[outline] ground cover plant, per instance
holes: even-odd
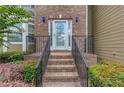
[[[35,70],[36,61],[32,60],[34,61],[17,61],[8,63],[0,64],[0,87],[28,87],[35,86],[35,77],[36,73]]]
[[[124,87],[124,65],[118,62],[115,62],[108,60],[105,59],[101,61],[101,63],[91,67],[89,70],[89,78],[90,86],[101,87],[108,87],[106,86],[113,87]]]
[[[26,52],[20,52],[15,51],[11,52],[8,52],[0,53],[0,63],[7,63],[16,61],[20,61],[24,60],[24,55],[26,55]]]

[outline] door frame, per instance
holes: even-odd
[[[48,26],[49,28],[48,29],[49,29],[49,35],[51,35],[51,33],[52,33],[51,39],[52,38],[52,45],[51,45],[51,50],[71,50],[72,47],[72,20],[65,20],[63,19],[63,20],[58,20],[58,19],[57,20],[49,20]],[[67,40],[66,40],[66,47],[65,48],[56,48],[56,46],[55,46],[54,34],[53,34],[55,30],[54,29],[55,28],[55,23],[56,21],[66,21],[66,38]],[[70,46],[69,46],[69,36],[70,36]],[[68,27],[69,25],[68,25],[69,24],[69,21],[70,21],[70,29]],[[51,32],[51,29],[52,29],[52,32]],[[53,23],[51,24],[51,22]],[[52,27],[52,28],[51,28]]]

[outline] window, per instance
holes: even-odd
[[[18,28],[22,29],[22,24],[21,23],[15,24],[16,27],[13,26],[13,27],[10,27],[11,30],[15,31],[15,32],[18,31]],[[15,28],[18,27],[18,28]]]
[[[22,42],[22,33],[12,33],[14,34],[9,34],[8,39],[9,42]]]
[[[29,11],[30,11],[35,7],[32,5],[22,5],[23,8]]]
[[[15,26],[20,27],[18,28],[22,28],[22,24],[20,23],[15,25]]]
[[[35,41],[34,36],[33,34],[29,34],[28,37],[28,42],[35,42],[34,39]]]
[[[28,42],[34,42],[34,37],[33,39],[34,35],[34,25],[30,24],[28,24]]]
[[[28,33],[30,34],[34,34],[34,25],[30,24],[28,24]]]
[[[15,27],[12,27],[9,29],[14,30],[12,31],[16,33],[12,33],[8,35],[8,41],[11,42],[22,42],[22,33],[18,31],[19,30]],[[18,28],[22,29],[22,24],[18,23],[20,24],[16,24],[15,26],[20,27]]]
[[[14,25],[16,26],[20,29],[24,29],[23,28],[21,23],[19,24]],[[19,30],[16,28],[11,28],[14,30]]]

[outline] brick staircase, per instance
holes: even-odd
[[[67,51],[52,51],[50,55],[49,61],[47,67],[45,74],[43,78],[43,87],[81,87],[79,78],[75,64],[72,56],[71,52]]]

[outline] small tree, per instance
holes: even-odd
[[[17,32],[17,31],[21,31],[23,30],[19,27],[15,25],[17,24],[24,23],[26,23],[28,22],[28,18],[32,17],[31,16],[30,12],[27,11],[23,8],[17,7],[19,6],[9,5],[1,5],[0,8],[0,46],[4,45],[5,46],[4,42],[5,43],[9,43],[6,39],[5,41],[5,37],[8,37],[8,34]],[[14,30],[12,28],[16,29],[16,31]]]

